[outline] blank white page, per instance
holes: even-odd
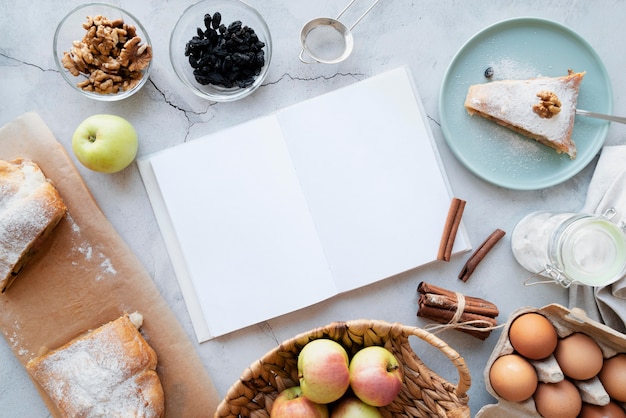
[[[441,170],[429,129],[426,125],[407,70],[399,68],[281,110],[278,118],[334,278],[340,290],[350,290],[391,276],[435,260],[451,199],[447,182]],[[456,251],[470,248],[462,231],[457,238]]]
[[[192,284],[205,317],[193,321],[206,320],[212,338],[315,303],[336,293],[307,205],[302,193],[276,119],[272,116],[258,119],[156,154],[151,157],[151,164],[161,192],[189,277],[181,277],[185,272],[177,272],[181,286]]]
[[[203,341],[311,305],[340,293],[372,283],[434,261],[436,257],[452,195],[410,76],[405,68],[399,68],[281,110],[277,112],[152,155],[140,162],[139,166],[164,237],[199,340]],[[455,240],[454,253],[472,248],[462,224]]]

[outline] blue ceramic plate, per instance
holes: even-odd
[[[597,54],[583,38],[571,30],[555,22],[534,18],[517,18],[500,22],[483,30],[470,39],[454,57],[445,74],[440,93],[439,109],[443,133],[450,148],[459,161],[477,176],[489,182],[506,188],[522,190],[536,190],[559,184],[575,175],[588,165],[601,148],[608,132],[609,122],[577,116],[572,137],[577,147],[577,156],[575,160],[481,117],[469,115],[463,106],[469,85],[501,79],[520,79],[541,76],[565,76],[569,69],[586,72],[580,88],[577,108],[603,113],[612,113],[612,92],[608,75],[604,66]],[[485,77],[485,70],[492,66],[493,74],[490,80]]]

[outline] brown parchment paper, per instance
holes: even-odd
[[[67,153],[37,114],[28,113],[0,128],[0,159],[11,160],[18,157],[27,157],[39,164],[45,175],[53,181],[69,209],[68,215],[58,225],[50,239],[23,270],[10,288],[0,296],[0,329],[15,356],[24,365],[44,348],[54,349],[88,330],[93,329],[120,316],[125,312],[139,311],[144,317],[142,333],[158,355],[158,372],[165,391],[166,417],[212,417],[220,400],[216,390],[190,341],[143,266],[114,229],[97,205]],[[47,396],[38,388],[53,416],[60,416]]]

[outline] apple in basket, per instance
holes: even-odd
[[[284,390],[277,396],[272,406],[270,416],[273,418],[329,418],[328,406],[315,403],[303,395],[300,386],[295,386]]]
[[[382,418],[383,416],[379,410],[375,407],[367,404],[356,397],[352,396],[346,396],[339,401],[333,408],[330,415],[330,418]]]
[[[358,351],[351,360],[349,368],[350,372],[350,385],[355,395],[367,404],[378,407],[384,406],[390,404],[397,396],[401,392],[403,378],[402,374],[402,370],[397,359],[390,351],[383,347],[377,346],[369,346]]]
[[[325,404],[335,401],[342,397],[350,385],[349,366],[349,359],[346,350],[338,343],[329,339],[317,339],[307,343],[300,352],[297,363],[300,387],[304,396],[316,403]]]

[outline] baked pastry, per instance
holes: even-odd
[[[0,160],[0,291],[4,292],[10,285],[38,248],[46,239],[65,214],[67,209],[58,192],[50,180],[46,178],[37,164],[27,159],[17,159],[10,162]]]
[[[144,320],[140,313],[135,313],[130,315],[125,315],[69,342],[63,346],[42,356],[30,360],[25,366],[34,379],[50,397],[63,417],[151,418],[164,416],[164,396],[160,379],[156,372],[157,360],[156,354],[138,330]]]
[[[568,75],[560,77],[540,77],[523,80],[500,80],[470,86],[466,98],[464,106],[470,115],[476,114],[502,125],[554,149],[559,153],[565,153],[573,160],[576,156],[576,145],[571,139],[580,84],[585,73],[581,72],[575,73],[570,70]]]

